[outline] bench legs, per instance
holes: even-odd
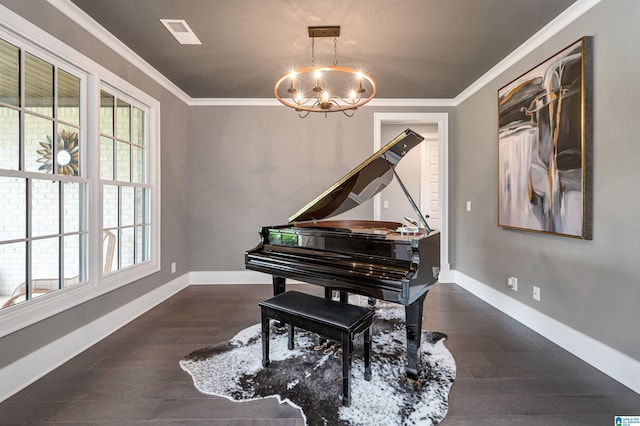
[[[342,358],[343,406],[351,406],[351,371],[354,336],[360,333],[364,333],[364,374],[365,380],[371,380],[371,328],[374,312],[367,308],[355,306],[324,299],[298,292],[291,291],[283,293],[268,300],[259,303],[261,310],[262,349],[262,364],[265,368],[269,366],[270,324],[272,319],[281,324],[287,324],[287,345],[290,351],[294,348],[294,332],[296,327],[301,328],[333,340],[338,340],[342,347]],[[274,291],[282,290],[281,285],[283,280],[273,278]],[[341,292],[340,296],[346,300],[346,292]]]
[[[269,326],[270,328],[270,318],[263,314],[261,318],[262,338],[262,356],[263,354],[262,363],[263,367],[267,367],[270,363],[269,356],[269,349],[270,331]]]
[[[294,348],[294,326],[290,324],[288,324],[288,349],[291,350]]]
[[[365,369],[364,373],[364,377],[366,381],[370,381],[372,376],[371,369],[371,357],[372,343],[370,327],[364,331],[364,365]]]
[[[343,406],[350,406],[351,400],[351,386],[350,379],[352,343],[350,333],[344,331],[341,336],[343,353],[342,361],[343,373]]]
[[[353,346],[352,336],[347,332],[342,332],[341,336],[342,352],[343,350],[342,361],[343,393],[343,406],[350,406],[351,400],[351,370]],[[267,368],[270,363],[269,354],[270,326],[270,318],[263,314],[261,320],[262,332],[262,366]],[[372,376],[371,369],[371,354],[372,346],[371,331],[368,327],[364,332],[364,376],[365,380],[370,381]],[[288,323],[288,349],[294,349],[294,326]]]

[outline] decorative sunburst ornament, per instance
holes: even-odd
[[[69,132],[63,130],[58,136],[58,143],[56,147],[56,155],[57,173],[68,175],[78,175],[78,158],[79,154],[78,137],[77,132]],[[43,164],[38,168],[41,170],[51,171],[53,166],[53,143],[50,136],[47,135],[48,142],[38,141],[42,148],[36,152],[42,156],[36,161]]]

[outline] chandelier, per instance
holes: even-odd
[[[367,103],[376,95],[376,84],[372,77],[362,71],[337,65],[337,38],[340,32],[340,26],[324,26],[322,27],[308,27],[309,36],[312,40],[311,45],[311,66],[293,70],[281,76],[274,85],[274,94],[281,103],[296,110],[301,118],[305,117],[311,112],[327,113],[340,111],[349,117],[353,116],[357,108]],[[315,41],[316,37],[334,37],[334,60],[332,66],[318,66],[315,62]]]

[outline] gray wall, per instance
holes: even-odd
[[[452,112],[451,109],[363,107],[351,119],[336,113],[325,118],[324,114],[311,115],[301,120],[292,109],[277,106],[269,107],[194,107],[191,112],[190,179],[189,193],[190,259],[190,271],[244,270],[244,252],[258,244],[258,226],[287,224],[287,219],[373,153],[373,113],[378,112]],[[359,219],[373,219],[373,205],[371,200],[360,207]]]
[[[131,83],[161,102],[161,184],[162,248],[162,270],[151,276],[101,296],[88,302],[0,339],[0,368],[47,344],[151,291],[187,271],[188,242],[187,219],[188,200],[185,188],[189,186],[187,169],[188,141],[188,106],[154,82],[146,75],[122,59],[98,40],[87,33],[43,0],[20,1],[16,0],[2,0],[1,3]],[[170,264],[173,260],[177,262],[178,270],[175,275],[170,275]]]
[[[510,296],[577,330],[640,360],[640,341],[637,328],[640,323],[640,274],[638,267],[640,224],[637,217],[640,206],[638,187],[640,180],[638,127],[640,88],[636,78],[640,73],[640,57],[637,53],[640,30],[637,20],[640,15],[640,2],[633,0],[605,0],[459,106],[453,126],[456,136],[451,151],[451,203],[453,238],[451,259],[453,268]],[[549,235],[502,229],[497,226],[497,90],[504,85],[584,35],[592,35],[594,56],[593,132],[593,241],[586,241]],[[517,293],[507,289],[506,278],[512,274],[519,278]],[[541,303],[532,299],[532,285],[541,287]],[[465,200],[472,200],[473,212],[465,212]]]

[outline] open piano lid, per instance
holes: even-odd
[[[407,129],[358,166],[315,199],[289,218],[289,222],[315,221],[341,214],[365,202],[377,194],[393,180],[395,173],[394,169],[401,158],[417,145],[425,139],[410,129]],[[409,199],[412,205],[416,209],[413,200]],[[422,218],[420,211],[415,212]]]

